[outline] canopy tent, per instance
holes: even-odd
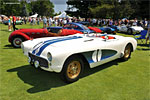
[[[65,12],[61,13],[61,14],[54,17],[55,18],[73,18],[69,16],[65,13],[67,12]]]
[[[29,17],[37,17],[39,15],[37,13],[31,16]]]

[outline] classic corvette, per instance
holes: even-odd
[[[134,34],[139,33],[143,30],[145,30],[140,26],[127,26],[123,24],[124,25],[118,26],[120,32],[125,32],[129,34]]]
[[[28,62],[32,65],[37,68],[40,68],[47,71],[60,73],[62,78],[64,81],[69,83],[74,82],[78,80],[85,66],[86,65],[92,68],[108,62],[119,58],[123,60],[128,60],[130,57],[132,52],[136,49],[137,43],[137,41],[133,38],[129,37],[125,37],[117,35],[100,34],[96,34],[92,33],[94,34],[76,34],[67,36],[57,37],[48,37],[31,40],[26,41],[22,43],[21,47],[24,53],[28,58]]]
[[[75,30],[63,29],[60,27],[49,27],[45,29],[23,29],[17,30],[11,33],[8,40],[12,45],[14,47],[18,48],[20,47],[22,42],[28,40],[36,38],[46,37],[57,36],[63,36],[70,35],[78,33],[83,34],[82,32]]]

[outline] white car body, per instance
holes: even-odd
[[[132,31],[132,35],[134,33],[138,33],[142,31],[143,30],[145,30],[140,26],[134,26],[128,27],[125,25],[120,25],[122,26],[118,26],[120,32],[124,32],[128,33],[129,29],[133,30]]]
[[[37,60],[39,60],[39,64],[41,68],[47,71],[56,72],[61,72],[63,68],[64,62],[65,64],[66,59],[75,54],[82,54],[85,58],[89,64],[90,68],[92,68],[105,63],[111,61],[115,59],[120,58],[124,55],[124,52],[126,45],[130,43],[132,45],[133,49],[133,51],[136,49],[137,43],[135,39],[130,37],[125,37],[117,35],[107,35],[104,37],[111,36],[116,38],[114,39],[107,39],[99,38],[105,34],[94,34],[86,35],[80,34],[76,34],[74,35],[59,37],[50,37],[42,38],[31,40],[26,41],[22,43],[21,48],[23,49],[24,55],[26,55],[28,57],[32,55],[35,58],[33,59],[32,57],[33,62]],[[51,61],[49,61],[47,56],[49,52],[50,53],[52,57]],[[40,64],[40,63],[44,63],[44,64]]]

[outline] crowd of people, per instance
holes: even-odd
[[[4,18],[0,17],[1,20],[8,20],[9,26],[10,27],[13,21],[14,18],[14,21],[19,20],[23,22],[25,24],[27,24],[27,22],[31,24],[32,25],[40,25],[41,22],[43,22],[43,26],[44,28],[47,27],[51,27],[52,25],[55,26],[62,26],[69,22],[78,22],[82,21],[90,23],[86,25],[97,26],[107,26],[116,25],[118,26],[123,24],[132,26],[132,25],[136,26],[140,26],[144,28],[148,26],[149,23],[150,25],[150,20],[149,22],[146,18],[142,20],[137,20],[137,18],[130,20],[125,18],[123,19],[114,20],[112,19],[108,19],[92,18],[86,18],[88,19],[82,18],[78,18],[74,17],[70,18],[63,18],[47,17],[46,16],[40,17],[42,16],[38,17],[19,17],[11,16],[7,18]],[[15,28],[14,30],[17,28],[13,27]],[[14,24],[15,26],[15,21]]]

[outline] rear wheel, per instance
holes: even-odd
[[[11,43],[13,47],[18,48],[22,47],[21,46],[21,44],[24,40],[24,38],[20,36],[17,36],[13,38]]]
[[[61,76],[64,81],[68,83],[71,83],[77,81],[79,79],[80,75],[83,70],[84,65],[82,59],[81,60],[80,56],[74,55],[76,56],[73,56],[69,58],[68,58],[63,67],[63,69],[61,73]]]
[[[121,58],[125,61],[128,60],[130,58],[131,54],[132,48],[131,44],[128,44],[125,48],[124,52],[124,56]]]
[[[133,33],[132,29],[129,28],[127,32],[129,34],[133,34]]]

